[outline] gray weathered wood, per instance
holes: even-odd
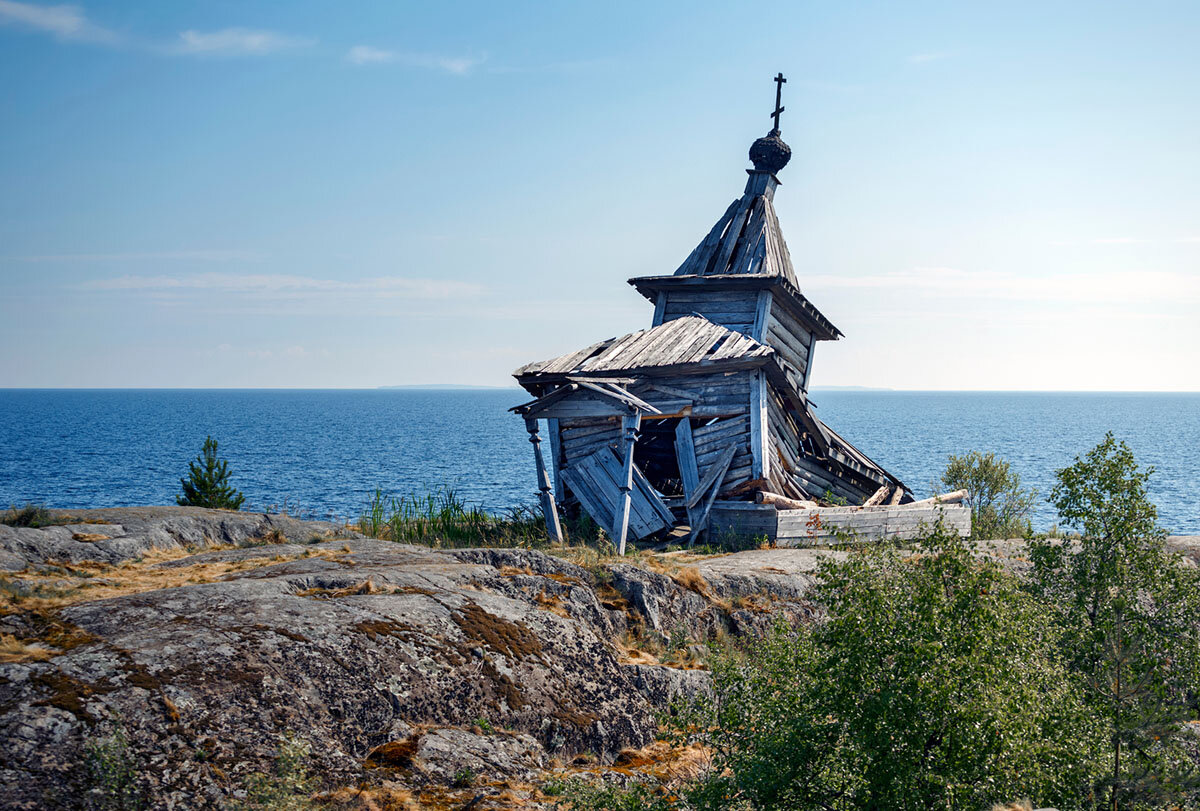
[[[628,530],[628,522],[631,505],[633,482],[633,458],[636,433],[640,423],[640,414],[623,419],[624,444],[623,479],[619,486],[621,494],[614,528],[617,532],[618,555],[624,555]]]
[[[689,537],[689,547],[693,546],[698,537],[707,527],[707,523],[710,512],[720,490],[720,483],[724,478],[733,458],[732,446],[717,467],[710,493],[706,499],[696,525],[692,527]],[[697,492],[703,492],[704,482],[701,482]]]
[[[769,431],[767,425],[767,405],[766,376],[760,371],[755,373],[751,383],[750,423],[751,441],[750,445],[753,459],[752,478],[763,478],[770,475],[770,458],[768,454]]]
[[[555,542],[562,542],[563,538],[555,501],[551,490],[551,486],[541,450],[538,429],[538,421],[533,418],[526,418],[525,423],[534,452],[539,496],[544,519],[550,539]]]
[[[763,289],[758,292],[756,305],[754,327],[752,337],[761,342],[766,342],[764,337],[766,333],[772,295],[769,290]]]
[[[692,497],[687,500],[687,506],[692,507],[699,503],[700,497],[711,487],[715,485],[719,486],[737,450],[736,445],[729,445],[723,451],[721,457],[705,473]]]
[[[556,502],[560,501],[563,493],[561,477],[561,468],[563,464],[562,443],[562,433],[559,419],[551,418],[547,420],[547,433],[549,438],[551,462],[549,466],[553,473],[553,479],[554,497]]]

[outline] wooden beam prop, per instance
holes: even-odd
[[[682,418],[676,427],[675,436],[675,449],[684,495],[685,505],[695,495],[700,483],[695,451],[694,440],[690,418]],[[695,532],[695,523],[699,515],[693,506],[686,506],[690,532]]]
[[[884,500],[888,495],[890,488],[889,484],[884,484],[868,499],[861,505],[864,507],[869,507],[882,504]]]
[[[818,502],[790,498],[774,493],[766,491],[759,491],[756,495],[756,503],[765,504],[774,506],[778,509],[814,509],[819,507]]]
[[[692,497],[688,499],[686,503],[689,508],[699,504],[704,494],[715,482],[719,490],[720,482],[728,468],[728,464],[724,464],[726,455],[731,462],[738,446],[730,445],[725,448],[721,455],[709,468]]]
[[[563,538],[558,513],[540,446],[540,440],[538,432],[538,420],[534,418],[526,418],[525,423],[534,452],[540,503],[550,539],[555,542],[562,542]]]
[[[697,526],[693,527],[689,537],[689,548],[693,546],[700,533],[706,530],[708,518],[713,505],[721,488],[721,484],[729,468],[736,451],[736,446],[730,445],[714,467],[718,474],[712,480],[711,489],[700,516],[697,522]]]
[[[899,505],[904,495],[905,490],[902,486],[897,486],[893,493],[889,502],[889,506],[894,506]]]
[[[631,493],[633,486],[633,456],[641,415],[640,413],[622,418],[624,450],[622,479],[620,483],[620,494],[614,524],[617,536],[618,555],[624,555],[628,531],[629,515],[631,504]]]
[[[969,496],[969,492],[965,488],[959,490],[937,495],[923,500],[912,502],[903,506],[907,507],[918,506],[924,506],[934,504],[943,504],[960,503]]]

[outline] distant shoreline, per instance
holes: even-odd
[[[523,392],[519,386],[480,386],[460,384],[413,384],[369,387],[111,387],[38,387],[0,386],[0,392],[369,392],[392,391],[468,391]],[[924,394],[968,395],[1002,394],[1059,395],[1082,395],[1129,396],[1145,395],[1168,396],[1172,395],[1193,396],[1200,395],[1200,391],[1122,390],[1062,390],[1002,389],[907,389],[849,386],[813,386],[809,393]]]

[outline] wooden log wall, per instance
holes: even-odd
[[[771,465],[768,478],[774,491],[795,498],[806,496],[819,496],[819,493],[810,493],[793,479],[793,475],[797,468],[797,461],[800,456],[800,436],[802,432],[792,415],[787,412],[781,399],[773,386],[768,386],[768,404],[769,453],[771,457]]]
[[[971,513],[969,508],[957,505],[901,506],[882,506],[857,508],[821,508],[814,510],[778,510],[776,544],[782,547],[839,541],[848,535],[851,540],[872,541],[884,538],[902,540],[927,537],[940,519],[945,530],[961,536],[969,536],[971,529]]]
[[[690,415],[694,418],[705,418],[721,416],[735,416],[749,413],[751,371],[740,371],[726,374],[684,375],[650,378],[646,385],[634,387],[632,391],[639,397],[662,411],[662,415],[649,415],[647,419],[659,419],[678,415],[690,407]],[[653,389],[654,384],[661,384],[666,391]]]
[[[555,462],[561,467],[570,467],[601,448],[607,446],[617,448],[621,435],[619,417],[559,420],[559,457]]]
[[[711,467],[721,461],[722,452],[731,445],[735,447],[734,456],[718,490],[718,494],[724,493],[753,478],[753,458],[751,450],[751,423],[749,415],[720,419],[706,425],[693,426],[693,437],[699,474],[702,479],[709,471]]]
[[[654,325],[694,314],[700,315],[717,324],[749,336],[753,336],[757,310],[758,292],[753,290],[722,290],[710,291],[688,290],[669,290],[658,294],[665,297],[665,303],[661,310],[661,322],[657,320]],[[656,320],[660,315],[656,307]]]
[[[812,334],[784,307],[777,300],[773,300],[767,316],[766,328],[760,340],[774,348],[781,358],[787,365],[789,380],[797,390],[807,391],[808,369],[810,358],[810,348],[814,342]]]

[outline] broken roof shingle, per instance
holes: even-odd
[[[739,361],[767,361],[774,353],[773,349],[751,338],[698,316],[688,316],[670,321],[661,325],[597,343],[577,352],[569,353],[552,359],[529,364],[516,370],[513,375],[519,378],[537,375],[578,375],[609,373],[683,365],[698,365],[697,371],[706,370],[716,364]]]

